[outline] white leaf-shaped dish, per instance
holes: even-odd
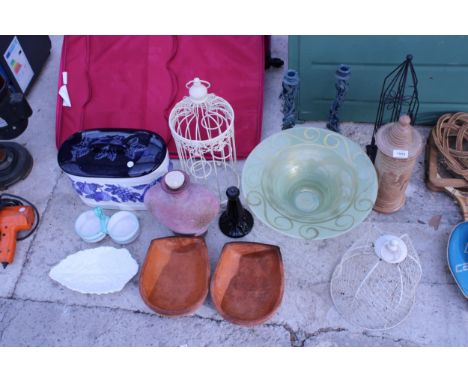
[[[104,294],[117,292],[123,289],[126,284],[138,271],[138,264],[132,257],[127,249],[120,249],[104,246],[80,251],[68,256],[50,270],[49,275],[53,280],[72,290],[83,293],[92,294]]]

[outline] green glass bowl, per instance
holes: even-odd
[[[259,219],[272,228],[289,236],[308,240],[329,238],[345,233],[364,220],[372,209],[377,195],[378,182],[374,166],[359,145],[341,135],[325,129],[310,127],[296,127],[275,134],[263,141],[251,152],[244,165],[242,176],[242,188],[248,206]]]

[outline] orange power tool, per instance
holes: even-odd
[[[31,230],[35,220],[35,214],[33,209],[31,206],[23,205],[13,206],[0,207],[0,261],[4,268],[13,262],[16,247],[17,233],[24,230]]]

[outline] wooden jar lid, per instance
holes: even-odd
[[[416,157],[421,153],[423,145],[422,144],[422,136],[410,125],[411,121],[408,115],[401,116],[397,122],[388,123],[379,129],[376,135],[376,143],[380,151],[389,157],[405,159]],[[395,149],[404,154],[400,156],[395,156]]]

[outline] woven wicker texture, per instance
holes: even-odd
[[[458,175],[459,175],[468,180],[468,113],[458,112],[460,113],[448,113],[441,116],[432,131],[432,136],[434,143],[442,155],[449,170]]]

